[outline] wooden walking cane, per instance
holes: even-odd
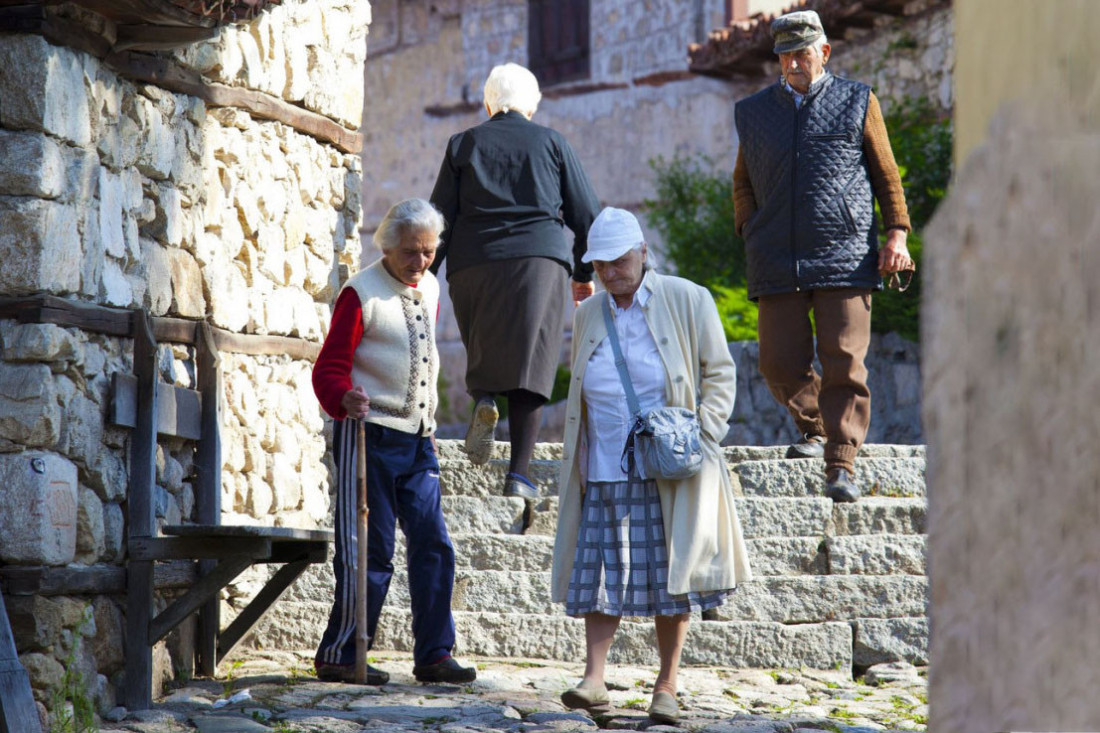
[[[367,601],[367,544],[369,509],[367,496],[366,443],[365,422],[360,419],[356,421],[357,425],[357,492],[358,496],[357,533],[356,616],[356,657],[355,678],[357,683],[366,685],[368,675],[367,654],[369,643]]]

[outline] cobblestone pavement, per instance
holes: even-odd
[[[485,731],[548,733],[609,729],[667,732],[683,730],[705,733],[789,733],[924,730],[927,716],[927,671],[902,664],[875,666],[857,682],[845,671],[777,670],[740,670],[711,667],[682,669],[680,683],[681,723],[676,727],[652,724],[646,715],[656,669],[611,665],[608,680],[613,708],[608,715],[593,717],[563,708],[559,694],[579,681],[582,664],[471,658],[461,658],[462,663],[477,663],[478,681],[466,686],[423,685],[412,679],[410,655],[381,653],[371,662],[391,673],[391,683],[379,688],[320,682],[313,677],[310,656],[287,653],[252,654],[248,661],[232,665],[230,679],[193,681],[168,690],[150,711],[128,713],[119,707],[103,723],[102,730],[141,733],[171,733],[196,730],[202,733],[356,733],[363,731],[466,733]]]

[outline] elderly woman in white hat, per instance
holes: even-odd
[[[586,619],[586,671],[580,684],[561,695],[565,706],[599,712],[611,705],[604,679],[607,654],[622,617],[655,616],[660,668],[649,713],[652,720],[669,724],[678,720],[677,673],[691,612],[720,606],[739,583],[751,579],[747,553],[734,505],[729,474],[719,445],[734,405],[736,373],[714,301],[707,290],[682,278],[660,275],[647,268],[647,246],[636,218],[626,210],[605,208],[591,225],[585,261],[591,262],[606,292],[581,303],[574,317],[572,366],[560,481],[560,506],[553,561],[552,599],[565,604],[567,615]],[[704,465],[697,475],[681,480],[644,480],[620,461],[632,421],[602,310],[610,303],[615,329],[641,413],[662,406],[684,407],[698,414]]]

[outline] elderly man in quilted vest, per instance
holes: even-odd
[[[889,142],[879,103],[868,85],[834,76],[826,68],[831,50],[816,12],[800,11],[777,17],[770,26],[782,74],[776,83],[738,103],[734,112],[740,144],[734,174],[735,229],[745,240],[749,297],[759,304],[760,369],[773,395],[791,414],[803,439],[789,448],[788,458],[825,458],[826,494],[836,502],[853,502],[860,496],[853,465],[870,423],[870,395],[864,361],[870,340],[871,292],[882,288],[881,277],[912,267],[905,241],[910,225],[899,173]],[[880,250],[874,200],[879,202],[888,241]],[[823,371],[819,376],[812,365],[815,348],[811,310],[816,324],[816,349]]]

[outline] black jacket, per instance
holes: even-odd
[[[830,75],[812,87],[797,110],[792,96],[783,83],[776,83],[738,103],[734,111],[741,147],[758,209],[741,229],[746,248],[749,297],[823,288],[851,287],[881,289],[881,280],[877,271],[877,228],[872,187],[863,147],[865,122],[870,92],[869,86]]]
[[[593,267],[580,261],[587,248],[587,231],[599,211],[599,203],[575,154],[561,134],[531,122],[518,112],[501,112],[489,120],[451,137],[430,200],[442,213],[448,224],[431,270],[435,274],[446,257],[449,274],[469,266],[497,260],[536,256],[551,258],[561,263],[577,282],[590,282]],[[575,235],[571,254],[562,229],[567,225]]]

